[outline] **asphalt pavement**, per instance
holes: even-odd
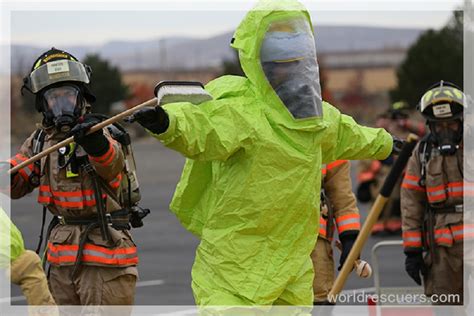
[[[142,199],[141,206],[151,209],[151,213],[144,221],[144,227],[133,230],[134,239],[138,247],[140,260],[139,267],[140,278],[137,286],[135,304],[140,305],[193,305],[194,301],[191,288],[191,270],[195,254],[195,250],[199,242],[197,238],[182,227],[177,219],[169,210],[169,206],[174,190],[179,179],[184,162],[184,158],[179,154],[162,146],[159,142],[151,138],[145,138],[133,143],[138,170]],[[24,236],[26,247],[30,249],[36,249],[40,228],[42,208],[36,201],[37,195],[36,191],[21,199],[13,201],[11,207],[12,219],[22,232]],[[380,279],[383,287],[412,287],[416,285],[404,272],[404,257],[401,247],[381,248],[379,258],[381,269]],[[374,284],[373,278],[362,279],[352,274],[345,287],[345,291],[373,291]],[[365,247],[361,257],[367,261],[371,261],[371,249],[378,241],[402,239],[399,235],[390,237],[378,238],[371,237]],[[26,304],[17,285],[12,287],[13,304]],[[363,221],[367,215],[368,204],[361,204],[360,209]],[[355,164],[353,164],[352,171],[354,177]],[[336,249],[334,255],[339,256]]]

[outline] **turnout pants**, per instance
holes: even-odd
[[[327,297],[333,285],[335,279],[334,266],[333,250],[330,242],[326,239],[318,237],[315,247],[311,254],[311,258],[313,263],[314,273],[313,286],[314,298],[314,302],[322,302],[327,301]]]
[[[424,277],[424,283],[425,293],[427,296],[431,296],[434,305],[463,305],[463,242],[456,242],[450,247],[436,246],[434,258],[429,255],[425,256],[425,264],[427,269],[427,273]],[[445,301],[450,297],[449,301]]]
[[[106,267],[81,265],[78,272],[73,280],[71,280],[71,274],[74,266],[55,266],[51,265],[49,275],[49,283],[50,289],[55,300],[58,305],[133,305],[134,301],[136,280],[138,276],[137,267]]]

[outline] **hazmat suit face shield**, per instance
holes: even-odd
[[[297,18],[288,20],[274,22],[270,24],[263,40],[260,52],[260,57],[263,70],[266,78],[282,102],[295,119],[301,119],[322,116],[322,105],[321,90],[319,78],[319,68],[316,55],[316,51],[314,39],[311,28],[307,20],[303,18]]]
[[[82,103],[79,98],[80,92],[79,88],[71,85],[66,85],[47,89],[43,94],[45,105],[45,117],[49,118],[59,131],[66,132],[72,128],[81,114],[82,110]]]

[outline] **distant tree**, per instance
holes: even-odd
[[[237,52],[234,52],[234,58],[230,60],[225,60],[222,64],[222,71],[221,75],[232,75],[245,76],[240,64]]]
[[[401,100],[407,101],[410,105],[415,106],[423,94],[429,86],[441,80],[445,80],[450,81],[462,87],[463,83],[463,11],[455,11],[447,25],[440,30],[429,30],[422,34],[416,42],[409,48],[406,59],[397,70],[398,86],[390,92],[390,96],[393,102]]]
[[[111,65],[107,60],[101,59],[99,55],[95,54],[91,54],[86,56],[83,62],[92,68],[92,74],[90,87],[92,91],[96,96],[97,100],[93,105],[93,111],[106,114],[110,112],[110,107],[112,103],[127,99],[129,96],[129,88],[122,81],[122,77],[118,68]]]

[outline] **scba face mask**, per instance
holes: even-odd
[[[454,155],[459,147],[459,145],[462,140],[463,134],[463,130],[462,121],[456,120],[457,121],[445,122],[430,122],[429,126],[432,133],[434,137],[435,144],[442,155]]]
[[[267,79],[280,99],[295,119],[299,119],[313,117],[322,116],[322,106],[321,89],[319,79],[319,68],[316,56],[316,50],[314,42],[314,38],[310,27],[308,21],[302,18],[288,20],[275,22],[270,25],[263,41],[260,53],[262,67]]]
[[[48,89],[43,93],[45,112],[44,110],[45,120],[47,121],[52,125],[56,126],[57,130],[63,132],[69,131],[75,124],[82,113],[82,102],[80,96],[80,88],[70,85],[66,85],[64,86],[56,87]]]

